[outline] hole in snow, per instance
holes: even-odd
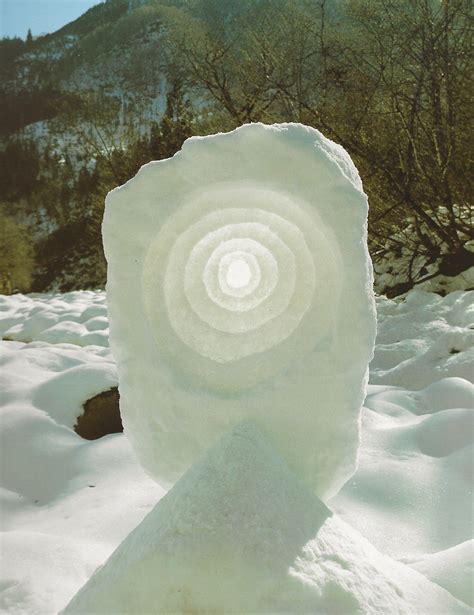
[[[245,286],[249,283],[251,276],[251,271],[249,266],[244,260],[240,259],[235,259],[230,265],[227,271],[226,276],[226,280],[228,285],[233,288],[241,288]]]

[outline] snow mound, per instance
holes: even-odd
[[[0,342],[0,436],[1,448],[0,503],[2,522],[0,537],[0,564],[2,580],[0,587],[0,612],[12,615],[54,615],[64,606],[119,543],[143,517],[164,491],[144,474],[126,438],[114,434],[91,442],[84,440],[71,430],[83,403],[95,389],[107,390],[115,366],[109,360],[94,353],[104,349],[61,345],[50,346],[41,342],[26,344],[15,342]],[[118,503],[126,498],[127,510]]]
[[[444,297],[432,293],[417,290],[409,292],[405,299],[394,301],[381,297],[377,298],[377,308],[379,321],[375,354],[371,367],[370,379],[373,384],[388,384],[417,389],[446,377],[459,377],[468,380],[473,380],[474,344],[474,291],[464,292],[460,291],[454,292]]]
[[[474,443],[474,412],[472,408],[449,409],[425,418],[419,423],[416,435],[417,441],[420,451],[426,455],[437,457],[443,457]],[[446,438],[446,434],[449,434],[449,438]]]
[[[435,412],[452,408],[468,408],[474,406],[474,385],[467,381],[460,378],[453,377],[443,379],[433,383],[420,392],[418,397],[423,407],[429,412]]]
[[[247,613],[274,612],[391,613],[466,613],[470,610],[445,591],[411,569],[381,554],[365,539],[336,516],[300,482],[252,423],[242,423],[225,436],[184,475],[71,601],[63,613],[138,613],[234,612]]]
[[[83,404],[93,396],[117,386],[116,369],[109,352],[104,354],[102,348],[95,347],[81,348],[67,344],[57,344],[53,346],[40,342],[26,344],[10,342],[2,342],[0,348],[0,364],[2,368],[0,379],[2,390],[2,405],[22,403],[43,411],[56,422],[72,429],[76,423],[77,419],[83,412]]]
[[[66,343],[82,346],[94,345],[108,347],[108,329],[107,310],[104,293],[99,291],[75,291],[64,294],[52,293],[25,295],[0,296],[0,333],[3,339],[23,342],[42,341],[53,344],[60,343]]]
[[[0,565],[4,582],[0,589],[0,610],[10,615],[56,615],[152,508],[166,490],[143,472],[127,439],[121,433],[87,442],[71,431],[81,401],[94,394],[103,377],[102,390],[109,389],[113,363],[109,348],[61,343],[0,341],[0,438],[1,446],[0,503],[2,522]],[[418,567],[423,574],[466,602],[470,597],[461,591],[470,567],[467,543],[473,536],[472,502],[473,452],[470,444],[438,458],[422,452],[417,438],[424,420],[446,410],[472,409],[474,386],[460,377],[437,378],[437,370],[431,370],[431,383],[421,391],[419,386],[369,385],[366,407],[362,409],[362,435],[357,472],[330,503],[337,516],[365,537],[380,552]],[[414,337],[411,327],[411,309],[420,317],[423,301],[428,305],[439,298],[425,292],[417,304],[405,309],[395,326],[392,316],[399,302],[378,301],[379,335],[385,344],[385,322],[391,322],[401,344],[417,339],[427,350],[436,337],[431,328],[439,326],[439,313],[431,307],[424,322]],[[102,318],[105,294],[85,291],[65,295],[78,320]],[[18,324],[23,318],[25,301],[29,302],[29,311],[50,301],[51,294],[0,298],[0,306],[11,306],[0,314],[0,329],[5,318]],[[467,322],[471,308],[458,292],[450,301],[459,305],[457,323]],[[98,369],[75,383],[71,369],[83,366]],[[422,562],[447,557],[442,577],[438,564],[421,568]],[[54,304],[49,303],[51,314],[64,309],[60,294]],[[371,365],[372,370],[386,369],[379,352]],[[449,313],[450,297],[441,300]],[[431,609],[419,615],[433,615],[440,610]],[[444,433],[446,442],[452,441],[448,430]],[[449,557],[453,548],[456,559]]]
[[[331,502],[331,506],[352,526],[357,529],[379,549],[397,558],[414,558],[423,554],[446,550],[471,538],[473,533],[472,494],[474,447],[474,385],[459,378],[448,378],[417,392],[413,392],[393,387],[369,386],[362,422],[363,439],[359,455],[357,472]],[[432,396],[437,391],[438,398]]]
[[[111,341],[119,372],[123,426],[145,468],[160,482],[170,485],[190,467],[199,454],[240,421],[251,418],[270,436],[289,465],[322,497],[335,493],[354,471],[359,438],[359,417],[375,335],[375,320],[371,265],[366,243],[367,202],[357,171],[347,153],[315,130],[298,124],[273,125],[251,124],[227,134],[189,139],[174,158],[145,165],[133,180],[108,194],[103,226],[104,245],[108,264],[107,298],[111,325]]]
[[[409,563],[413,568],[434,582],[448,590],[451,594],[474,608],[474,540],[469,540],[444,551],[428,555],[415,562]]]

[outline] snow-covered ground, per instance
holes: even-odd
[[[113,434],[94,441],[83,440],[72,429],[85,401],[117,384],[115,368],[108,346],[108,325],[104,292],[80,291],[72,293],[0,297],[0,341],[1,463],[1,490],[2,524],[0,606],[2,613],[56,614],[166,492],[143,472],[124,434]],[[472,509],[474,365],[474,292],[455,291],[445,297],[414,290],[401,302],[378,298],[378,338],[362,420],[363,436],[357,472],[330,503],[332,510],[383,553],[419,571],[463,602],[472,604],[472,576],[474,563]]]

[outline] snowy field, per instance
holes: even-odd
[[[94,441],[84,440],[72,430],[86,400],[117,385],[114,362],[109,350],[107,313],[104,292],[80,291],[71,293],[0,297],[1,367],[1,493],[2,523],[0,611],[12,614],[38,614],[57,613],[166,492],[145,474],[123,434],[113,434]],[[414,290],[402,302],[377,298],[378,338],[362,420],[363,437],[357,472],[330,503],[331,509],[384,554],[418,571],[462,601],[472,605],[473,541],[472,512],[473,434],[474,292],[453,292],[445,297]]]

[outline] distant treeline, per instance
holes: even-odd
[[[5,89],[1,110],[5,112],[0,131],[11,133],[31,122],[56,116],[50,131],[73,136],[66,156],[53,148],[40,151],[24,139],[5,150],[6,177],[0,181],[0,200],[4,212],[18,220],[20,211],[49,221],[50,232],[38,235],[35,288],[42,289],[56,282],[64,288],[103,285],[105,273],[101,249],[100,226],[104,196],[109,189],[131,177],[142,163],[174,154],[187,136],[231,129],[245,122],[298,121],[315,127],[347,149],[358,166],[371,203],[369,243],[374,260],[395,259],[401,268],[396,287],[388,289],[393,295],[440,273],[453,276],[473,264],[471,211],[472,199],[472,33],[472,3],[467,0],[242,0],[150,0],[108,0],[44,41],[0,43],[0,53],[9,57],[5,83],[13,79],[16,89]],[[157,96],[165,82],[167,107],[161,118],[151,117],[143,109]],[[53,62],[45,50],[47,45],[56,50],[57,60]],[[25,181],[18,177],[17,164],[24,168]],[[14,185],[21,183],[20,195]]]

